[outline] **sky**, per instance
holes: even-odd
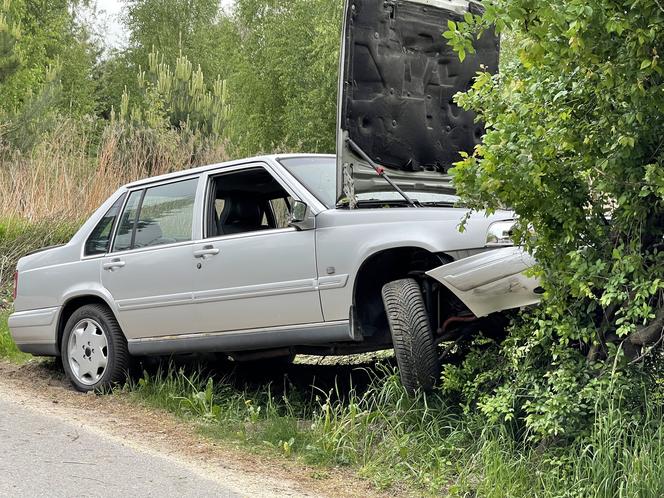
[[[105,40],[107,48],[121,48],[127,44],[127,35],[120,21],[120,15],[122,11],[124,2],[121,0],[97,0],[97,11],[95,15],[91,13],[87,16],[90,22],[97,26],[100,31],[105,34]]]
[[[121,48],[127,44],[128,38],[126,33],[120,21],[120,15],[124,6],[124,0],[97,0],[97,15],[88,15],[88,19],[104,33],[107,48]],[[231,7],[233,0],[219,0],[223,7]]]

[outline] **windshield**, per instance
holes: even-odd
[[[333,157],[299,157],[297,158],[288,158],[280,159],[279,162],[310,192],[323,204],[330,209],[335,207],[336,185],[336,159]]]
[[[278,161],[310,192],[323,204],[330,209],[334,208],[336,204],[336,157],[313,157],[282,158]],[[459,201],[457,196],[443,193],[424,192],[405,188],[407,195],[420,204],[454,204]],[[387,202],[392,203],[403,202],[403,198],[396,192],[388,191],[360,193],[356,196],[359,203],[368,203]]]

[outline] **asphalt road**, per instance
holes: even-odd
[[[67,421],[54,415],[28,408],[11,399],[0,397],[0,497],[68,497],[77,496],[96,497],[117,496],[128,497],[222,497],[241,496],[220,482],[210,479],[174,460],[141,451],[86,427],[84,423]]]

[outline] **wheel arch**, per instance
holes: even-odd
[[[425,272],[453,260],[444,253],[432,252],[429,247],[414,245],[400,245],[375,250],[365,257],[359,267],[354,280],[352,298],[353,322],[357,333],[362,335],[367,340],[371,342],[391,342],[387,318],[382,299],[381,293],[383,285],[391,281],[407,277],[414,272]]]
[[[104,306],[110,310],[117,319],[117,315],[111,305],[106,298],[97,294],[81,294],[68,297],[61,309],[56,324],[57,327],[56,332],[56,346],[58,353],[62,354],[60,347],[66,324],[73,313],[78,309],[86,305],[95,304],[99,304]]]

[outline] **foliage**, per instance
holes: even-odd
[[[336,94],[341,18],[341,0],[238,0],[235,7],[234,22],[238,35],[237,54],[233,61],[234,72],[229,76],[230,125],[227,138],[240,154],[252,154],[273,150],[277,147],[293,151],[330,152],[334,150],[336,114]]]
[[[16,37],[12,49],[14,56],[20,63],[10,75],[6,77],[0,86],[0,109],[7,111],[18,111],[26,100],[32,98],[43,86],[50,68],[60,67],[59,76],[63,90],[62,99],[57,102],[59,110],[79,115],[95,111],[96,105],[95,98],[96,84],[91,76],[99,50],[90,40],[88,31],[75,17],[77,2],[70,0],[4,0],[3,12],[7,19],[11,19],[10,24],[20,27],[20,36]]]
[[[129,0],[123,17],[130,36],[130,45],[127,51],[130,59],[134,66],[147,66],[149,54],[156,51],[163,55],[165,59],[171,61],[183,55],[190,60],[194,60],[208,78],[213,78],[227,70],[224,66],[225,57],[220,57],[226,31],[219,0]]]
[[[330,152],[335,148],[336,96],[341,1],[308,1],[239,0],[227,12],[214,0],[131,0],[122,18],[129,33],[129,47],[107,51],[105,57],[79,13],[87,2],[31,0],[2,0],[8,5],[0,58],[7,67],[5,80],[0,86],[0,120],[13,129],[12,144],[26,151],[51,129],[47,125],[62,117],[86,116],[103,122],[93,128],[100,135],[105,123],[128,106],[128,115],[138,108],[151,127],[163,117],[176,129],[190,118],[192,134],[204,128],[211,129],[232,147],[234,155],[249,155],[274,149]],[[193,82],[199,97],[208,92],[214,102],[199,105],[205,99],[188,96],[184,80]],[[13,27],[21,24],[20,33]]]
[[[110,117],[111,110],[119,108],[124,90],[134,95],[139,91],[136,73],[148,67],[150,53],[157,52],[170,64],[182,55],[200,68],[205,78],[211,81],[218,77],[225,79],[233,68],[231,61],[235,48],[236,31],[230,19],[221,9],[221,2],[214,0],[130,0],[127,4],[122,16],[123,23],[129,34],[129,46],[111,51],[108,57],[99,62],[101,112],[106,118]]]
[[[138,86],[140,94],[136,103],[130,104],[130,96],[126,91],[123,95],[119,116],[120,121],[157,130],[164,128],[177,128],[186,130],[190,133],[197,134],[214,139],[220,139],[223,133],[227,109],[227,95],[225,82],[218,78],[212,84],[206,83],[200,66],[195,70],[186,56],[180,55],[176,60],[172,69],[157,52],[152,52],[149,56],[148,70],[140,72],[138,76]]]
[[[10,9],[11,4],[10,0],[4,0],[0,7],[0,84],[7,80],[13,74],[19,69],[21,62],[16,51],[16,44],[20,37],[20,27],[13,19]]]
[[[514,208],[521,222],[514,237],[536,255],[540,265],[536,271],[547,291],[542,308],[526,315],[503,347],[502,375],[480,404],[487,413],[509,419],[519,412],[529,430],[538,437],[564,432],[575,434],[603,404],[595,405],[592,398],[605,395],[606,377],[616,370],[620,380],[612,396],[638,390],[651,371],[650,364],[629,365],[661,343],[664,276],[661,241],[664,234],[664,189],[660,186],[664,164],[664,85],[660,55],[664,50],[664,11],[657,0],[636,2],[600,0],[585,2],[570,0],[536,3],[525,0],[489,0],[483,16],[466,16],[464,21],[450,26],[446,36],[457,49],[472,52],[472,39],[491,25],[519,40],[518,58],[499,76],[479,73],[470,92],[458,96],[459,105],[474,110],[486,124],[487,132],[474,154],[458,163],[453,174],[462,199],[476,209]]]

